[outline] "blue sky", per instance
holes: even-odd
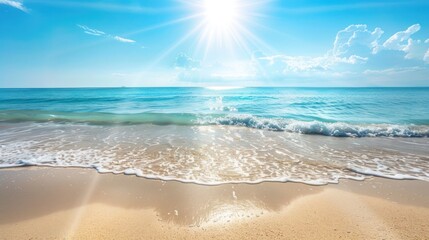
[[[135,1],[25,0],[0,0],[0,87],[106,87],[129,86],[307,86],[311,87],[330,86],[429,86],[429,1],[317,1],[301,0],[291,1],[269,0],[165,0]]]

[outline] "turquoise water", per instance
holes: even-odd
[[[320,185],[330,183],[337,183],[341,179],[363,180],[368,177],[379,176],[396,179],[416,179],[429,181],[429,88],[252,88],[230,89],[182,88],[108,88],[102,89],[0,89],[0,168],[26,166],[76,167],[93,168],[100,172],[131,174],[142,177],[205,184],[242,183],[256,183],[266,181],[284,182],[289,181]]]
[[[88,89],[0,89],[0,121],[14,122],[25,121],[48,122],[73,122],[95,124],[127,124],[186,125],[235,125],[256,128],[333,136],[409,136],[416,137],[429,136],[429,88],[246,88],[217,90],[202,88],[92,88]]]

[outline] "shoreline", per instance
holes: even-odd
[[[368,174],[356,172],[364,176],[361,178],[352,178],[342,177],[338,178],[337,182],[328,182],[321,184],[302,181],[288,179],[284,181],[276,180],[263,180],[251,182],[244,181],[240,182],[231,181],[227,182],[209,183],[188,180],[183,180],[172,178],[152,177],[138,174],[133,171],[132,173],[124,172],[111,172],[107,171],[99,170],[95,167],[77,166],[58,166],[46,164],[24,164],[22,165],[18,165],[4,166],[0,167],[0,172],[3,170],[17,170],[29,168],[52,169],[56,169],[85,170],[94,171],[99,174],[104,175],[108,175],[110,174],[120,176],[133,177],[140,178],[146,180],[152,181],[173,182],[185,184],[192,184],[209,187],[211,186],[234,185],[249,185],[268,184],[273,183],[288,184],[286,183],[295,184],[301,184],[315,187],[331,185],[337,185],[344,181],[350,181],[363,182],[374,178],[378,178],[387,180],[400,181],[418,181],[427,182],[417,178],[397,178],[380,175],[372,174]]]
[[[299,183],[266,182],[257,184],[227,184],[210,186],[172,181],[154,180],[122,174],[101,174],[91,169],[73,168],[23,167],[0,169],[0,213],[0,239],[64,239],[208,239],[212,238],[221,239],[258,239],[369,239],[424,239],[429,237],[429,195],[426,190],[429,189],[429,182],[414,180],[394,180],[377,177],[372,177],[363,181],[341,180],[339,184],[316,186]]]
[[[313,185],[323,185],[327,183],[337,183],[338,179],[356,179],[361,180],[369,175],[377,175],[392,178],[429,180],[428,155],[429,142],[427,138],[337,138],[314,135],[290,133],[283,133],[239,127],[207,126],[202,127],[141,125],[119,126],[103,126],[60,124],[25,124],[2,125],[1,166],[26,165],[61,167],[83,167],[94,168],[100,172],[107,172],[133,174],[144,177],[212,185],[228,183],[259,183],[265,181],[292,182],[302,182]]]

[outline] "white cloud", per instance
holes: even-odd
[[[383,49],[388,50],[392,50],[401,51],[405,53],[405,59],[415,59],[422,60],[428,62],[428,57],[426,57],[426,54],[429,49],[429,41],[415,40],[410,37],[421,29],[420,24],[414,24],[408,28],[404,31],[400,31],[394,34],[388,39],[383,43]]]
[[[350,63],[354,63],[354,60],[362,60],[367,59],[373,55],[379,53],[380,51],[387,50],[401,51],[405,53],[404,58],[407,59],[412,59],[425,60],[425,54],[428,50],[429,46],[429,41],[415,40],[410,37],[415,33],[418,32],[421,28],[419,24],[415,24],[409,27],[404,31],[400,31],[394,34],[382,44],[379,43],[381,37],[384,33],[382,29],[377,27],[373,31],[369,31],[366,25],[351,25],[337,33],[336,38],[334,42],[334,46],[332,50],[332,54],[342,58],[346,57]]]
[[[369,49],[372,53],[376,53],[378,49],[378,41],[384,32],[381,28],[376,28],[372,31],[367,30],[367,25],[360,24],[358,25],[351,25],[337,33],[332,51],[332,54],[336,56],[348,56],[361,54],[362,51],[366,53]]]
[[[410,38],[409,40],[408,38],[408,43],[406,47],[402,50],[406,53],[405,58],[408,59],[417,59],[426,61],[425,58],[427,51],[429,51],[429,43],[428,41],[414,40]]]
[[[372,31],[368,30],[366,25],[351,25],[337,33],[333,46],[324,56],[290,56],[286,55],[264,56],[261,52],[254,55],[253,60],[259,73],[265,76],[275,76],[279,77],[283,75],[310,73],[319,74],[324,73],[335,73],[334,68],[338,65],[342,64],[351,65],[365,63],[370,55],[375,54],[376,50],[379,46],[378,41],[383,33],[383,32],[380,28],[376,28]]]
[[[364,63],[368,61],[368,57],[364,57],[355,55],[352,55],[347,58],[337,58],[336,62],[339,63],[346,63],[351,64]]]
[[[393,35],[382,44],[385,49],[394,50],[404,51],[404,50],[408,45],[408,40],[410,39],[411,35],[419,31],[420,30],[420,26],[419,24],[415,24],[411,26],[410,26],[407,30],[398,32]]]
[[[28,12],[28,9],[22,4],[24,3],[20,1],[10,0],[0,0],[0,4],[2,4],[10,6],[20,10],[24,12]]]
[[[99,30],[93,29],[90,28],[84,25],[76,25],[80,28],[84,30],[84,33],[91,35],[98,36],[105,35],[105,32]]]
[[[295,56],[283,55],[265,56],[263,53],[259,52],[254,53],[252,61],[253,59],[254,66],[258,74],[267,77],[279,77],[294,74],[310,74],[333,73],[335,67],[341,64],[350,65],[365,63],[368,59],[368,57],[364,57],[357,55],[352,55],[342,56],[341,54],[337,55],[332,54],[333,50],[329,50],[328,53],[322,56]]]
[[[118,36],[114,36],[113,38],[118,41],[126,43],[134,43],[137,41],[129,39]]]
[[[375,57],[380,51],[389,50],[400,51],[404,52],[403,58],[408,59],[415,59],[422,60],[429,64],[429,38],[425,41],[411,39],[410,36],[421,29],[419,24],[412,25],[407,30],[398,32],[393,35],[382,44],[379,43],[384,31],[378,27],[373,30],[368,30],[367,25],[361,24],[355,24],[347,27],[337,33],[333,46],[324,56],[292,56],[284,55],[266,56],[261,53],[256,54],[253,58],[258,74],[268,77],[280,77],[295,74],[309,74],[313,73],[314,75],[330,73],[339,73],[339,68],[343,71],[349,69],[364,70],[358,66],[352,67],[354,65],[367,63],[371,59]],[[399,59],[396,61],[405,61]]]

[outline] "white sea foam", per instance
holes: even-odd
[[[227,125],[236,126],[241,126],[259,129],[266,129],[276,131],[284,131],[305,134],[322,135],[326,136],[345,137],[419,137],[429,137],[429,126],[388,124],[353,124],[338,122],[333,123],[316,121],[303,121],[283,119],[261,118],[250,115],[228,115],[230,116],[216,117],[201,117],[197,122],[202,125],[207,124]]]
[[[0,133],[0,167],[28,166],[79,167],[93,168],[102,173],[120,173],[155,179],[170,180],[211,185],[226,183],[257,183],[267,181],[285,182],[289,181],[317,185],[336,183],[343,178],[362,180],[367,176],[380,176],[397,179],[417,179],[429,181],[429,138],[329,138],[322,136],[270,131],[229,126],[166,126],[144,125],[120,126],[100,126],[44,123],[45,124],[7,124],[2,127]]]
[[[223,97],[221,96],[214,98],[214,101],[209,102],[209,104],[208,104],[211,111],[229,112],[236,112],[238,111],[235,107],[231,106],[225,105],[223,101]]]

